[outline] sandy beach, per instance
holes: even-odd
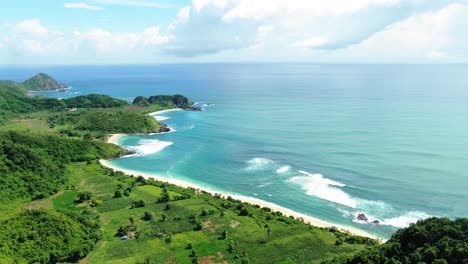
[[[114,166],[107,160],[100,160],[101,165],[117,171],[120,171],[130,176],[141,176],[147,179],[151,179],[172,184],[185,188],[192,188],[201,190],[213,194],[219,193],[226,199],[228,195],[235,199],[248,203],[266,207],[282,213],[287,216],[292,216],[296,218],[302,218],[307,223],[314,226],[326,228],[329,227],[335,227],[343,231],[357,235],[382,240],[382,239],[376,236],[355,228],[337,225],[309,216],[302,214],[278,205],[258,199],[239,195],[216,192],[185,181],[152,174],[143,173],[135,171],[124,169]],[[109,141],[109,143],[115,143]]]
[[[326,228],[329,227],[335,227],[343,231],[349,232],[356,235],[378,239],[382,239],[376,236],[355,228],[337,225],[303,214],[294,211],[278,205],[255,198],[238,195],[227,194],[213,191],[185,181],[172,178],[168,178],[163,176],[150,174],[124,169],[114,166],[107,160],[100,160],[101,165],[124,173],[130,176],[142,176],[147,179],[152,179],[176,185],[185,188],[192,188],[201,190],[213,194],[217,193],[222,195],[224,197],[230,196],[235,199],[252,204],[258,205],[263,207],[267,207],[276,211],[282,212],[285,215],[303,219],[307,223],[314,226]],[[128,134],[111,134],[107,141],[109,143],[117,145],[120,138],[125,136]],[[152,116],[173,111],[179,111],[183,109],[169,109],[167,110],[158,111],[146,114]]]
[[[110,134],[108,138],[107,139],[107,143],[118,145],[118,140],[123,137],[127,135],[127,134],[122,133],[118,133],[116,134]],[[152,112],[147,114],[148,116],[152,116],[168,112],[176,111],[180,111],[183,109],[175,108],[174,109],[170,109],[158,111]]]
[[[152,116],[168,112],[176,111],[180,111],[183,109],[177,108],[173,108],[175,109],[170,109],[158,111],[152,112],[147,114],[147,115]]]
[[[117,134],[110,134],[107,140],[107,143],[109,143],[113,144],[118,145],[118,140],[122,137],[126,136],[128,134],[119,133]]]

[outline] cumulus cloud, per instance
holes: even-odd
[[[64,6],[65,8],[78,9],[85,9],[95,11],[104,9],[103,8],[98,6],[86,4],[87,3],[65,3]]]
[[[403,61],[423,61],[428,60],[437,61],[443,59],[447,61],[462,61],[467,59],[468,45],[468,36],[465,34],[461,34],[468,25],[468,4],[451,4],[442,9],[412,16],[404,20],[397,22],[374,34],[359,44],[347,50],[343,51],[342,56],[345,53],[358,54],[362,58],[366,58],[373,57],[373,59]]]
[[[170,41],[168,36],[161,35],[159,26],[155,27],[151,27],[140,33],[117,33],[117,34],[101,29],[95,29],[83,32],[77,31],[73,32],[74,38],[74,45],[75,49],[89,52],[104,53],[109,53],[121,50],[128,52],[129,51],[140,47],[145,48],[162,45]]]
[[[58,54],[81,57],[86,54],[91,58],[120,58],[131,63],[135,57],[151,63],[153,54],[178,61],[189,61],[191,56],[219,60],[315,61],[350,61],[354,62],[405,61],[467,61],[468,37],[463,33],[468,25],[468,3],[445,0],[432,1],[424,0],[276,0],[192,0],[190,5],[179,9],[173,20],[164,27],[155,26],[132,32],[122,32],[100,28],[57,30],[57,26],[43,25],[39,19],[26,20],[13,24],[0,24],[0,52],[23,56],[47,55],[59,57]],[[92,0],[103,5],[132,5],[158,7],[159,3],[151,1],[104,0]]]
[[[407,18],[417,12],[422,12],[439,8],[449,0],[432,1],[418,0],[357,0],[353,1],[345,0],[250,0],[192,0],[191,5],[182,9],[177,17],[170,26],[174,40],[170,46],[169,51],[179,56],[191,56],[228,50],[240,49],[256,45],[258,33],[256,29],[261,26],[268,25],[275,28],[276,36],[269,39],[278,43],[289,42],[284,45],[305,49],[341,49],[360,42],[394,22]]]
[[[255,43],[256,38],[257,28],[260,24],[256,21],[244,20],[234,23],[230,23],[222,21],[222,17],[225,11],[222,7],[224,6],[223,0],[195,0],[192,6],[188,7],[182,8],[171,24],[169,28],[171,32],[171,40],[165,51],[168,53],[183,57],[190,57],[204,54],[215,53],[221,50],[239,49],[248,47]]]
[[[169,41],[169,37],[161,34],[159,26],[150,27],[141,32],[119,33],[115,33],[101,29],[93,29],[85,31],[76,30],[68,34],[59,31],[53,30],[49,27],[43,25],[39,19],[33,19],[20,22],[10,27],[9,31],[5,35],[3,45],[7,47],[10,55],[17,56],[37,56],[47,55],[52,57],[64,54],[68,55],[77,53],[82,54],[111,54],[114,52],[123,52],[127,53],[136,52],[150,52]]]

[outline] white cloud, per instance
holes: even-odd
[[[147,28],[142,33],[114,33],[100,29],[95,29],[84,32],[76,31],[74,33],[74,48],[81,51],[100,53],[110,53],[120,51],[128,52],[140,48],[148,48],[160,46],[168,42],[170,37],[161,35],[159,26]]]
[[[190,15],[191,6],[188,6],[187,7],[181,8],[178,13],[176,17],[170,24],[168,28],[171,32],[172,31],[178,26],[176,25],[183,23],[187,21]]]
[[[203,59],[250,61],[259,60],[333,62],[379,62],[383,61],[398,62],[468,62],[468,35],[464,34],[468,25],[468,3],[452,3],[448,0],[431,1],[425,0],[306,0],[192,0],[191,5],[181,8],[167,28],[156,26],[146,28],[139,31],[126,32],[97,28],[90,30],[79,28],[71,32],[56,31],[56,26],[44,26],[39,19],[24,20],[18,23],[0,25],[0,48],[3,55],[7,52],[13,56],[21,55],[32,58],[53,56],[57,58],[74,56],[79,58],[115,60],[119,58],[124,62],[136,62],[135,57],[150,63],[155,53],[169,60],[184,61],[198,60],[185,58],[199,56]],[[88,0],[101,5],[130,5],[164,8],[157,2],[151,1],[109,0]]]
[[[90,10],[95,11],[104,9],[103,8],[98,6],[86,4],[87,3],[65,3],[64,6],[66,8],[78,8]]]
[[[306,48],[310,48],[319,47],[324,45],[327,44],[327,38],[326,38],[322,36],[318,36],[311,39],[306,40],[297,42],[292,44],[292,46],[297,47]]]
[[[230,1],[237,3],[222,17],[226,21],[231,21],[235,19],[251,19],[262,20],[274,16],[287,16],[290,18],[294,19],[294,15],[315,17],[322,16],[329,16],[336,17],[353,14],[363,10],[369,7],[377,7],[381,6],[386,7],[396,5],[405,0],[355,0],[351,1],[347,0],[286,0],[257,0],[253,1],[247,0],[237,0],[235,1]]]
[[[76,30],[69,34],[54,30],[41,24],[40,20],[35,19],[20,22],[10,27],[9,32],[7,29],[2,45],[6,47],[8,52],[12,56],[48,56],[52,57],[69,56],[73,54],[77,54],[82,55],[124,53],[128,54],[135,53],[150,53],[157,49],[169,41],[169,37],[161,34],[159,26],[150,27],[141,32],[115,33],[101,29],[94,29],[86,31],[82,31]]]
[[[37,38],[47,37],[49,34],[49,30],[41,24],[39,19],[34,19],[30,20],[26,20],[19,23],[14,26],[13,31],[17,34],[33,37],[39,37]]]
[[[376,32],[395,22],[408,17],[417,12],[439,8],[449,0],[432,1],[418,0],[275,0],[192,0],[191,6],[182,9],[169,27],[173,35],[170,52],[180,56],[196,56],[201,54],[214,53],[225,50],[233,50],[245,48],[256,45],[258,32],[254,30],[261,26],[269,25],[275,28],[275,35],[268,38],[270,42],[280,43],[284,46],[306,49],[341,49],[361,42]]]
[[[468,25],[468,4],[452,4],[440,10],[413,16],[405,20],[394,23],[383,30],[371,36],[360,44],[350,48],[344,52],[359,54],[363,58],[372,56],[382,60],[412,61],[437,60],[443,59],[453,61],[467,60],[466,55],[468,51],[468,36],[463,33]]]
[[[145,7],[156,8],[178,8],[181,6],[170,4],[164,4],[156,2],[150,1],[129,0],[93,0],[94,2],[104,4],[118,5],[125,6]]]

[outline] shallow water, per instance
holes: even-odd
[[[112,66],[32,68],[0,68],[0,78],[20,81],[39,71],[45,71],[73,87],[65,93],[47,92],[47,96],[68,97],[90,93],[103,93],[128,100],[138,95],[185,94],[205,108],[205,112],[169,112],[157,116],[176,131],[162,135],[129,136],[119,140],[122,145],[138,152],[136,156],[113,161],[119,167],[181,179],[212,189],[262,199],[329,222],[358,228],[386,238],[395,230],[421,218],[433,216],[468,217],[468,94],[468,66],[367,65],[247,64],[209,64],[199,65]],[[380,221],[379,225],[356,222],[355,215],[360,212]]]

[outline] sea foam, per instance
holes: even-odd
[[[158,121],[162,121],[170,119],[170,117],[162,116],[161,116],[155,115],[157,116],[152,116]]]
[[[169,146],[173,145],[173,142],[157,140],[158,139],[148,139],[146,140],[141,140],[139,141],[137,146],[129,146],[128,148],[135,151],[140,155],[148,155],[156,153],[161,151],[165,148]]]
[[[400,228],[408,227],[411,223],[415,223],[419,220],[421,220],[429,217],[431,216],[423,212],[416,211],[412,211],[404,214],[400,216],[392,218],[381,220],[381,224],[385,225],[389,225]]]
[[[290,171],[291,167],[289,166],[285,166],[278,168],[276,171],[276,173],[280,174],[285,173]]]
[[[342,187],[346,186],[345,184],[325,178],[320,174],[312,174],[305,171],[298,171],[305,176],[294,176],[286,181],[298,185],[305,191],[307,195],[314,196],[326,200],[353,208],[357,208],[357,201],[347,193],[336,187]]]
[[[248,161],[247,162],[247,167],[244,169],[247,171],[264,171],[269,169],[274,163],[272,160],[264,158],[254,158]]]

